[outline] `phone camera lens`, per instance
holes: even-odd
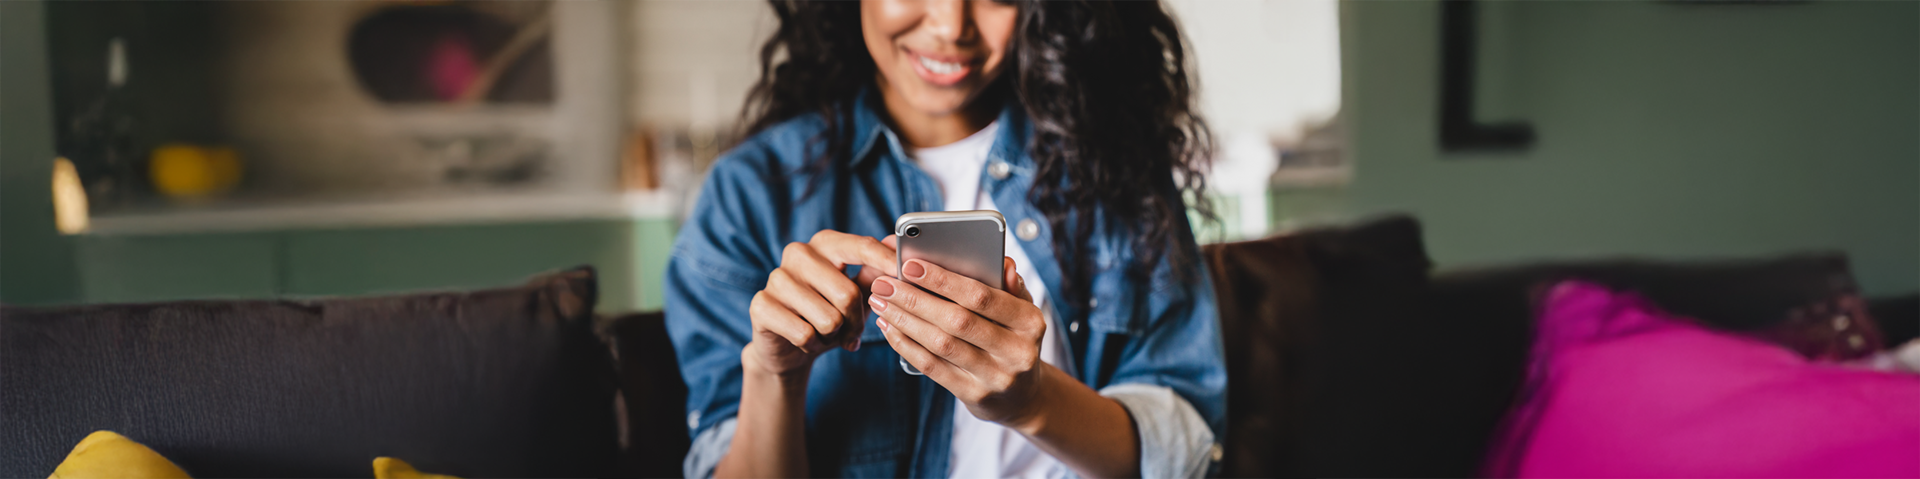
[[[906,236],[911,237],[917,237],[920,233],[920,229],[916,226],[911,226],[906,229]]]

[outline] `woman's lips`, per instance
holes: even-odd
[[[915,71],[924,81],[940,86],[951,86],[959,83],[965,79],[973,70],[971,63],[959,58],[937,59],[909,52],[909,59]]]

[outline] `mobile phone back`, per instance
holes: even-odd
[[[902,267],[907,260],[920,259],[974,279],[996,289],[1003,289],[1004,272],[1005,222],[999,213],[989,210],[913,213],[904,215],[895,223],[898,240],[897,260]]]

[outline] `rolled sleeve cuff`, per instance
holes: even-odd
[[[1129,413],[1139,434],[1141,457],[1141,473],[1143,478],[1199,478],[1205,476],[1215,458],[1214,451],[1218,450],[1212,430],[1189,402],[1167,387],[1142,384],[1117,384],[1101,390],[1100,394],[1118,401]]]
[[[737,418],[728,418],[712,426],[695,437],[683,462],[683,477],[704,479],[713,477],[717,465],[730,449],[731,442],[736,432]]]

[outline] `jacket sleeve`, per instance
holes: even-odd
[[[1139,439],[1141,455],[1141,478],[1198,478],[1206,476],[1210,467],[1218,458],[1214,456],[1218,442],[1212,430],[1194,407],[1170,388],[1136,383],[1115,384],[1102,390],[1100,394],[1116,400],[1126,409],[1133,420]]]
[[[1199,477],[1208,474],[1219,458],[1219,439],[1225,437],[1226,373],[1213,287],[1202,265],[1194,264],[1190,280],[1169,280],[1164,267],[1146,304],[1147,328],[1126,343],[1110,379],[1101,388],[1101,393],[1120,402],[1129,411],[1140,437],[1143,476],[1148,477]]]
[[[686,418],[689,432],[696,440],[686,464],[690,477],[711,474],[712,467],[725,452],[732,429],[715,427],[731,423],[737,412],[742,374],[740,354],[751,339],[751,321],[747,311],[753,295],[764,287],[767,275],[778,263],[771,246],[773,205],[752,149],[741,147],[715,163],[703,185],[701,193],[677,237],[665,273],[665,322],[687,387]],[[704,458],[704,471],[693,471],[695,457]]]

